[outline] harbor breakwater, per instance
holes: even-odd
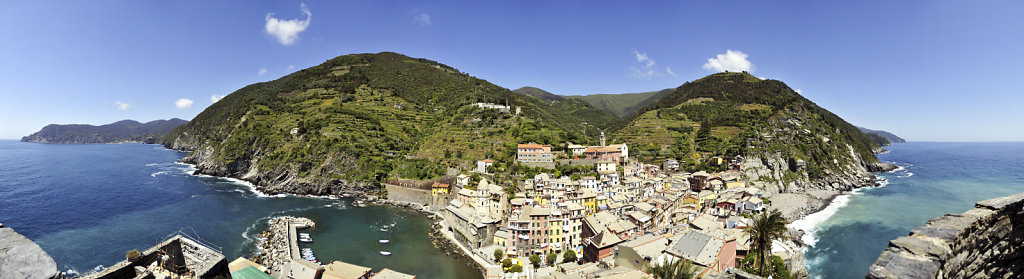
[[[991,199],[976,203],[975,207],[961,214],[949,214],[929,220],[924,226],[913,229],[910,235],[894,239],[870,268],[867,278],[1018,278],[1024,275],[1024,202],[1024,192],[1010,196]]]

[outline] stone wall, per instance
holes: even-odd
[[[974,208],[961,214],[950,214],[929,220],[925,226],[912,230],[910,235],[892,240],[887,248],[870,268],[867,278],[1018,278],[1024,275],[1024,192],[1016,195],[977,202]]]
[[[385,184],[388,200],[411,203],[414,203],[422,205],[430,205],[432,200],[431,191],[404,187],[395,185]]]

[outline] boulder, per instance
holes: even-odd
[[[39,246],[27,238],[19,234],[10,228],[0,228],[0,278],[54,278],[59,274],[54,260]]]

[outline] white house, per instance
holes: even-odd
[[[486,160],[478,160],[477,163],[476,171],[482,173],[488,173],[487,170],[489,167],[493,165],[494,161],[495,160],[488,159],[484,159]]]

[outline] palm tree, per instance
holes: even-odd
[[[646,271],[652,275],[657,279],[688,279],[697,278],[696,274],[696,269],[691,262],[685,259],[678,259],[680,260],[663,261],[653,266],[645,266]]]
[[[765,273],[766,263],[770,261],[770,255],[772,248],[772,241],[779,239],[786,239],[787,223],[780,212],[776,209],[772,209],[771,212],[765,212],[754,217],[749,225],[745,230],[749,237],[748,241],[752,253],[756,255],[755,262],[759,269],[759,275],[764,277]]]

